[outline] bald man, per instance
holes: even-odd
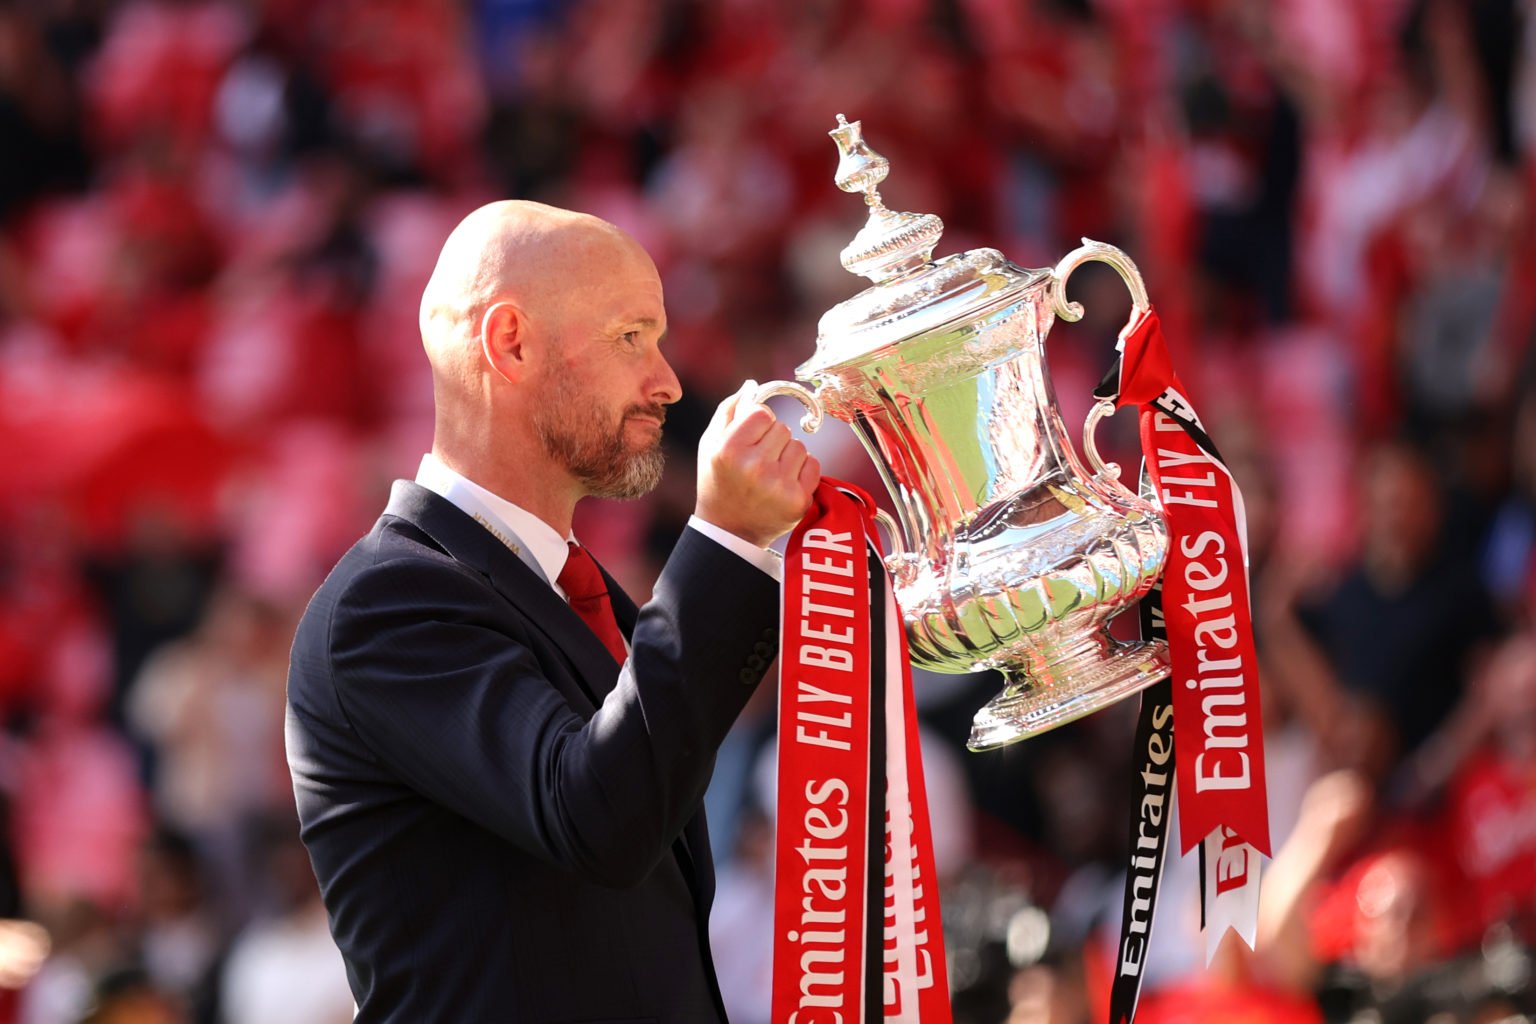
[[[382,519],[341,561],[311,601],[293,643],[286,739],[302,828],[364,1024],[725,1020],[706,937],[713,878],[701,802],[719,743],[762,677],[777,647],[778,587],[768,543],[789,530],[807,509],[820,469],[784,426],[744,391],[722,403],[699,446],[697,507],[644,608],[637,609],[571,536],[573,509],[582,497],[637,498],[660,479],[662,422],[681,388],[660,347],[667,324],[657,268],[633,239],[598,219],[531,203],[500,202],[473,212],[450,234],[422,300],[420,325],[435,384],[435,439],[413,482],[397,481]]]

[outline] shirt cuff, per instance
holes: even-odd
[[[689,526],[766,573],[777,582],[782,582],[782,556],[774,550],[760,547],[700,518],[696,515],[691,515],[688,522]]]

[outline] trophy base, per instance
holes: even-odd
[[[1166,642],[1159,640],[1122,643],[1102,634],[1095,636],[1090,650],[1077,649],[1059,660],[1032,667],[1032,671],[1012,675],[1005,690],[976,713],[967,746],[972,751],[988,750],[1033,737],[1099,710],[1170,675],[1170,663]]]

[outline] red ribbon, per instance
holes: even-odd
[[[780,687],[772,1020],[777,1024],[849,1024],[878,1017],[907,1024],[950,1021],[935,869],[904,639],[881,559],[872,500],[857,487],[823,478],[810,511],[791,537],[786,552]],[[871,792],[873,778],[883,779],[882,790]],[[881,627],[872,629],[872,606]]]
[[[1182,852],[1186,852],[1218,828],[1230,843],[1246,843],[1267,856],[1270,852],[1258,670],[1250,612],[1245,522],[1241,495],[1173,369],[1156,313],[1148,307],[1122,334],[1122,359],[1117,406],[1139,405],[1141,441],[1147,467],[1169,525],[1170,543],[1161,596],[1173,669],[1174,727]],[[1216,889],[1222,892],[1221,872],[1231,865],[1216,864]]]

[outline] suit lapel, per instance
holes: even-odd
[[[519,608],[534,627],[540,629],[569,660],[582,691],[585,707],[573,705],[587,719],[615,685],[620,669],[583,621],[547,583],[477,522],[444,498],[410,481],[395,481],[385,514],[395,516],[416,526],[455,559],[485,574],[498,592]],[[702,805],[673,844],[674,854],[694,896],[701,920],[707,920],[707,910],[713,898],[714,878]],[[627,639],[632,636],[639,610],[602,566],[616,620]]]
[[[619,668],[578,615],[556,594],[552,587],[494,536],[446,499],[410,481],[395,481],[385,514],[401,518],[424,532],[450,556],[484,574],[498,592],[521,611],[533,627],[544,633],[569,661],[581,689],[582,706],[576,708],[585,719],[590,717],[617,680]],[[623,603],[630,609],[628,633],[634,622],[633,604],[626,599]]]

